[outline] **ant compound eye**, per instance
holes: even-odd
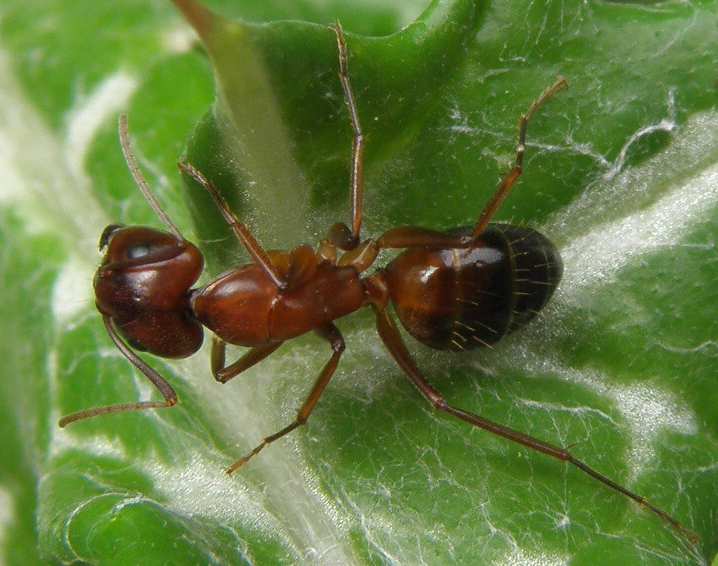
[[[100,241],[106,241],[107,249],[103,265],[128,262],[133,265],[146,264],[170,260],[183,252],[186,247],[186,243],[167,233],[144,227],[128,227],[110,226],[105,231],[107,237]]]
[[[141,243],[128,247],[126,253],[128,259],[136,259],[141,258],[147,256],[151,253],[151,245],[147,243]]]

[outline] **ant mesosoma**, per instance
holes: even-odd
[[[124,157],[138,187],[169,233],[145,227],[110,225],[102,232],[99,249],[107,251],[94,279],[97,306],[110,338],[126,358],[149,379],[164,397],[164,402],[147,401],[86,409],[61,418],[59,426],[104,414],[175,406],[179,399],[171,385],[132,350],[141,350],[167,359],[192,356],[202,346],[204,325],[214,333],[210,367],[217,382],[225,383],[269,356],[288,340],[313,331],[330,343],[332,353],[292,424],[269,436],[225,471],[232,474],[268,445],[306,422],[336,370],[346,344],[333,321],[368,305],[374,309],[379,336],[406,376],[434,408],[487,431],[574,466],[600,482],[640,504],[692,540],[698,537],[662,510],[575,458],[571,452],[450,405],[419,371],[387,309],[391,302],[405,329],[418,340],[433,348],[458,351],[488,346],[530,321],[551,297],[562,275],[562,261],[553,243],[530,228],[489,223],[522,173],[527,126],[534,113],[568,83],[561,77],[534,102],[520,120],[515,163],[481,213],[476,225],[443,233],[416,227],[393,228],[377,239],[361,240],[364,140],[348,73],[348,56],[343,30],[338,24],[333,28],[338,44],[339,76],[353,131],[351,171],[352,227],[336,223],[316,251],[304,244],[290,251],[265,251],[246,226],[235,215],[212,183],[188,162],[179,163],[179,169],[209,192],[233,232],[249,253],[254,262],[229,271],[202,288],[192,288],[203,270],[203,256],[196,246],[188,242],[161,207],[142,174],[131,149],[126,116],[120,117],[119,134]],[[366,278],[361,277],[385,248],[405,250],[384,268]],[[232,364],[225,364],[225,343],[252,348]]]

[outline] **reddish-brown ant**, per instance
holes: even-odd
[[[333,28],[337,38],[340,79],[354,134],[351,171],[352,227],[336,223],[316,251],[304,244],[288,252],[266,252],[235,214],[211,182],[189,163],[179,163],[180,170],[207,190],[225,219],[254,262],[234,269],[202,288],[192,288],[204,268],[201,252],[184,238],[153,195],[131,152],[126,117],[120,117],[120,141],[129,169],[147,201],[168,228],[170,233],[143,227],[107,226],[100,239],[100,248],[107,251],[94,279],[97,306],[109,335],[122,354],[150,380],[164,397],[164,402],[140,402],[87,409],[62,417],[60,426],[103,414],[174,406],[179,399],[170,384],[135,353],[134,349],[171,359],[193,355],[202,345],[204,325],[214,333],[210,368],[217,382],[225,383],[270,355],[286,341],[313,330],[330,343],[332,354],[292,423],[267,438],[226,470],[231,475],[265,447],[306,422],[336,370],[346,344],[333,321],[368,305],[374,309],[379,336],[404,373],[434,408],[497,435],[574,466],[600,482],[642,505],[694,541],[697,536],[662,510],[576,459],[571,452],[450,405],[419,371],[387,309],[390,302],[408,333],[432,348],[460,351],[492,344],[532,319],[551,297],[562,275],[562,262],[554,245],[540,233],[526,227],[489,223],[522,173],[527,124],[535,112],[568,83],[561,77],[534,102],[520,120],[515,163],[473,226],[444,233],[413,227],[392,228],[377,239],[361,240],[364,141],[348,73],[348,59],[344,33],[338,24]],[[364,279],[359,275],[371,267],[382,249],[405,250],[384,268]],[[225,364],[225,343],[252,348],[232,364]]]

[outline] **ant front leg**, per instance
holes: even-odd
[[[359,244],[361,229],[363,210],[364,176],[363,170],[364,138],[359,119],[357,107],[350,81],[348,69],[348,55],[344,33],[338,20],[333,28],[336,35],[339,63],[339,78],[341,83],[353,133],[350,183],[352,196],[352,226],[351,230],[343,223],[336,224],[330,229],[329,238],[340,250],[352,250]]]
[[[178,162],[179,170],[193,179],[209,192],[227,223],[232,229],[238,239],[245,247],[255,262],[261,266],[279,289],[284,290],[288,284],[280,277],[269,256],[260,243],[256,240],[247,226],[239,220],[231,210],[228,204],[213,184],[197,169],[188,162]]]
[[[213,340],[211,356],[211,367],[214,378],[221,383],[225,383],[265,359],[281,346],[284,342],[277,342],[253,348],[248,351],[235,362],[229,365],[225,365],[225,358],[226,342],[217,336],[213,336]]]
[[[492,198],[482,211],[473,232],[474,237],[478,237],[486,228],[495,214],[499,209],[523,171],[523,163],[525,148],[527,128],[529,121],[542,105],[562,89],[568,87],[568,83],[563,77],[559,77],[555,83],[541,94],[539,98],[533,102],[526,113],[519,119],[519,134],[514,167],[506,174]]]
[[[261,443],[245,456],[238,460],[226,470],[227,474],[232,474],[245,464],[266,446],[302,425],[307,421],[336,370],[338,363],[345,348],[345,344],[341,333],[332,323],[325,327],[315,330],[318,334],[330,342],[333,352],[331,357],[320,373],[309,395],[300,409],[295,420],[283,429],[263,439]]]
[[[652,512],[695,545],[699,540],[698,536],[664,511],[651,503],[643,497],[634,493],[600,473],[572,455],[569,451],[458,408],[448,403],[441,394],[429,384],[414,362],[394,322],[388,314],[387,305],[386,289],[381,280],[373,279],[369,291],[376,316],[378,333],[392,356],[405,374],[429,403],[438,411],[450,415],[474,426],[563,462],[569,463],[599,482],[636,502],[644,508]]]
[[[93,417],[106,414],[135,411],[159,408],[167,408],[175,406],[178,401],[176,393],[169,383],[158,373],[137,356],[118,334],[109,316],[103,316],[103,321],[110,337],[120,351],[137,369],[145,375],[160,392],[164,398],[165,402],[152,402],[152,401],[113,405],[88,409],[67,415],[60,419],[59,426],[62,428],[71,423]]]

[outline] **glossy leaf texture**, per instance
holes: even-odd
[[[718,419],[716,291],[718,220],[717,2],[445,1],[392,3],[208,1],[205,6],[177,0],[185,16],[169,2],[6,1],[0,10],[0,248],[2,279],[0,426],[4,447],[0,475],[0,539],[5,564],[57,563],[122,564],[709,564],[718,550]],[[108,223],[159,225],[126,171],[117,141],[116,114],[127,110],[140,165],[172,218],[207,255],[209,278],[248,259],[202,190],[181,180],[174,163],[186,158],[210,177],[269,249],[318,242],[333,222],[350,220],[348,173],[352,134],[337,75],[336,45],[329,25],[338,17],[346,29],[352,80],[367,141],[365,236],[408,223],[442,230],[472,223],[513,159],[517,120],[535,98],[561,74],[571,85],[538,113],[529,128],[525,175],[497,218],[538,228],[556,242],[565,261],[565,277],[554,300],[532,324],[491,349],[462,355],[432,352],[406,337],[412,352],[433,384],[461,407],[572,450],[581,459],[665,509],[702,537],[695,550],[653,516],[571,468],[432,413],[381,347],[369,311],[338,321],[348,346],[338,372],[307,426],[271,447],[233,478],[222,469],[291,419],[331,351],[317,336],[301,337],[234,381],[220,386],[210,376],[208,350],[182,362],[151,361],[178,389],[182,405],[171,410],[97,418],[58,430],[59,416],[86,407],[157,396],[114,349],[93,306],[91,283],[99,234]]]

